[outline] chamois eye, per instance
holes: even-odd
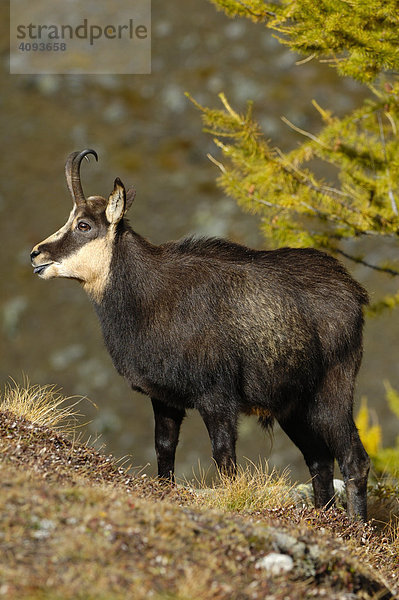
[[[91,228],[89,224],[83,221],[78,223],[77,228],[79,231],[86,232],[90,231]]]

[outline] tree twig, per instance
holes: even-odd
[[[263,13],[259,13],[261,14],[256,13],[247,5],[241,0],[235,0],[236,4],[238,4],[241,6],[249,13],[253,16],[257,18],[263,18],[266,16],[276,17],[277,16],[275,12],[270,11],[266,11]]]
[[[323,147],[328,149],[328,146],[324,143],[318,138],[309,132],[306,131],[296,126],[291,122],[284,116],[283,117],[282,115],[281,120],[291,128],[302,135],[307,137]]]
[[[349,254],[340,249],[334,248],[330,250],[335,253],[339,254],[352,261],[365,266],[374,270],[388,274],[394,276],[399,276],[399,271],[392,269],[388,267],[382,267],[369,263],[363,259]]]
[[[386,170],[388,178],[388,195],[390,199],[391,205],[393,211],[396,216],[398,215],[398,210],[396,202],[391,185],[390,174],[387,157],[386,150],[385,138],[383,128],[381,116],[380,112],[378,112],[377,115],[379,125],[380,133],[381,140],[384,154],[384,158],[386,165]]]

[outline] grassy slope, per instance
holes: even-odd
[[[351,598],[353,593],[360,598],[389,598],[398,593],[399,567],[395,544],[390,543],[369,525],[351,524],[340,511],[324,512],[280,504],[277,509],[256,507],[256,511],[239,513],[211,509],[206,506],[207,494],[198,495],[186,489],[171,489],[140,475],[128,474],[110,458],[84,445],[76,443],[46,427],[35,425],[8,412],[1,412],[0,420],[0,595],[11,599],[106,599],[145,598],[186,600],[272,598]],[[271,552],[283,553],[293,559],[293,569],[284,575],[274,575],[259,566],[259,561]]]

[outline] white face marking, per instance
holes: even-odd
[[[44,279],[49,279],[57,277],[70,278],[79,280],[90,297],[97,302],[101,301],[105,288],[108,279],[112,254],[112,246],[113,232],[109,231],[105,237],[101,237],[90,241],[73,253],[65,257],[59,262],[54,262],[44,269],[40,277]]]
[[[111,225],[105,235],[88,241],[77,249],[66,256],[62,257],[58,260],[51,260],[51,254],[41,252],[39,256],[33,260],[33,266],[42,266],[46,267],[38,274],[41,279],[48,279],[60,277],[79,280],[88,294],[95,302],[100,302],[102,298],[108,278],[112,254],[112,249],[115,230],[115,226]],[[65,225],[56,232],[35,246],[34,250],[45,244],[50,244],[59,240],[68,232],[72,230],[79,214],[76,205],[71,212]]]

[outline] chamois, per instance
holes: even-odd
[[[80,166],[83,158],[91,154],[98,160],[95,150],[87,149],[69,155],[66,164],[66,181],[73,199],[73,208],[67,222],[60,230],[34,247],[31,256],[34,272],[44,279],[63,277],[78,280],[89,295],[100,321],[106,346],[117,370],[137,390],[151,397],[155,420],[155,444],[159,477],[173,481],[175,454],[181,425],[187,409],[198,409],[205,423],[211,440],[213,456],[220,470],[234,475],[236,460],[237,421],[240,413],[256,415],[264,428],[271,427],[275,418],[303,454],[312,478],[316,507],[329,507],[334,503],[333,464],[337,460],[346,484],[349,517],[366,519],[366,495],[369,460],[353,420],[353,391],[362,355],[363,306],[368,302],[367,293],[334,257],[311,248],[285,248],[269,251],[258,251],[221,239],[190,238],[155,246],[134,231],[124,217],[136,194],[133,189],[126,190],[118,177],[108,200],[99,196],[85,197],[80,180]]]

